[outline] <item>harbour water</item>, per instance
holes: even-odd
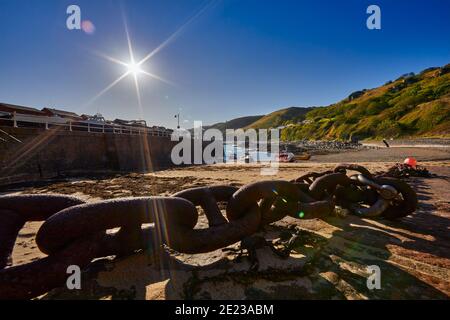
[[[224,163],[231,162],[267,162],[276,161],[278,156],[276,153],[272,153],[263,151],[260,151],[256,149],[252,149],[240,147],[234,144],[224,144]]]

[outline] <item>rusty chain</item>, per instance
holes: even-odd
[[[146,249],[155,252],[159,246],[165,245],[179,252],[193,254],[213,251],[243,240],[257,232],[263,226],[289,216],[302,219],[323,218],[333,213],[336,206],[342,207],[361,217],[381,217],[392,219],[403,217],[415,211],[417,204],[416,192],[405,182],[394,178],[371,174],[365,167],[352,164],[340,164],[332,171],[308,174],[291,181],[260,181],[238,188],[231,186],[213,186],[188,189],[167,197],[152,197],[124,198],[87,203],[75,197],[60,195],[18,195],[0,196],[0,299],[18,299],[33,298],[63,284],[67,276],[66,272],[68,265],[77,265],[84,269],[93,259],[111,255],[122,256],[131,254],[137,250]],[[28,221],[45,221],[37,232],[36,241],[39,249],[48,256],[42,259],[18,266],[7,266],[19,232]],[[198,220],[197,206],[202,207],[210,227],[202,229],[195,228]],[[225,205],[226,219],[222,213],[219,203]],[[348,176],[346,171],[357,171],[354,175]],[[121,228],[116,232],[106,232],[115,228]],[[153,224],[144,228],[141,224]]]

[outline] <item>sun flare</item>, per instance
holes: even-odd
[[[141,99],[140,95],[139,82],[138,75],[144,75],[170,85],[173,86],[177,86],[176,84],[156,74],[151,73],[142,68],[141,67],[156,54],[172,42],[182,33],[184,29],[204,13],[209,8],[216,2],[212,1],[204,5],[179,28],[156,48],[145,56],[142,60],[138,61],[135,60],[134,54],[126,19],[123,12],[123,19],[128,47],[130,63],[128,63],[100,52],[94,51],[95,54],[109,61],[126,67],[126,71],[102,90],[98,93],[85,104],[87,106],[91,105],[96,100],[112,89],[116,85],[124,79],[130,76],[133,78],[135,85],[137,97],[140,109],[142,109]]]
[[[143,72],[143,70],[141,69],[139,64],[133,63],[131,63],[127,65],[127,68],[129,73],[134,75],[138,75],[138,74]]]

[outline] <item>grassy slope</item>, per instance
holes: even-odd
[[[227,122],[226,128],[232,129],[245,128],[265,129],[288,125],[281,133],[281,140],[316,139],[340,139],[344,140],[352,138],[365,139],[389,138],[394,137],[450,137],[450,64],[440,68],[429,68],[417,75],[401,77],[384,85],[374,89],[358,91],[338,103],[326,107],[312,108],[291,107],[276,111],[264,116],[253,116],[237,118]],[[226,123],[218,123],[210,126],[223,131]]]
[[[207,128],[214,128],[223,131],[226,129],[238,129],[243,128],[257,121],[263,117],[262,115],[258,116],[252,116],[242,117],[230,120],[231,121],[217,123]]]
[[[288,108],[282,109],[271,113],[263,117],[255,122],[250,124],[246,128],[264,129],[271,128],[298,122],[304,120],[306,113],[312,110],[313,108],[290,107]]]
[[[238,118],[227,121],[227,123],[222,122],[214,124],[204,128],[214,128],[218,129],[222,131],[226,128],[228,129],[253,128],[257,129],[264,128],[272,128],[292,123],[296,123],[301,121],[305,119],[306,113],[314,109],[312,108],[290,107],[276,111],[264,116],[250,116]]]
[[[442,68],[428,69],[419,74],[412,77],[402,77],[377,88],[358,92],[354,95],[353,99],[348,98],[338,103],[326,107],[316,108],[306,114],[307,123],[286,128],[282,132],[282,139],[286,140],[309,139],[348,139],[354,137],[361,139],[369,138],[394,137],[450,137],[450,64]]]

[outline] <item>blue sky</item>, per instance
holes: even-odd
[[[327,105],[338,101],[353,91],[377,86],[406,72],[416,72],[431,66],[439,66],[450,62],[450,1],[432,0],[425,1],[403,0],[377,1],[351,0],[341,1],[201,0],[125,0],[70,0],[0,0],[0,101],[42,108],[50,106],[90,114],[99,112],[108,118],[145,119],[150,123],[175,127],[174,114],[180,112],[185,127],[192,127],[192,120],[201,120],[207,124],[247,115],[264,114],[283,107]],[[101,58],[94,52],[101,52],[128,63],[129,57],[123,15],[127,21],[136,60],[140,60],[180,29],[175,37],[141,67],[173,83],[169,84],[138,74],[142,108],[138,104],[133,76],[128,76],[107,92],[89,104],[90,100],[126,71],[126,67]],[[66,7],[76,3],[81,9],[82,20],[91,20],[97,29],[92,34],[66,29]],[[381,7],[382,30],[366,29],[366,9],[372,3]]]

